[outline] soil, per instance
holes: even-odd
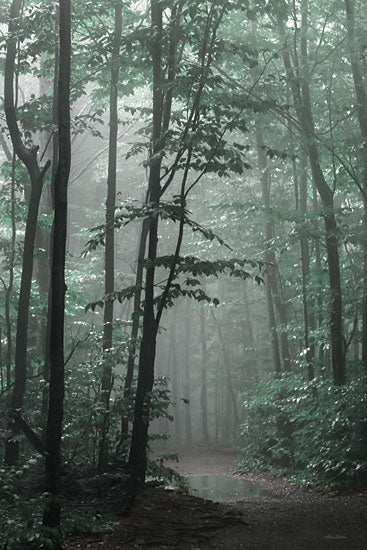
[[[226,474],[235,476],[258,485],[268,493],[268,497],[260,499],[251,498],[233,503],[217,503],[204,500],[181,491],[158,488],[149,489],[127,518],[123,517],[114,531],[90,537],[74,539],[64,546],[65,550],[137,550],[142,549],[163,550],[167,549],[198,550],[367,550],[367,495],[365,491],[356,491],[350,494],[322,494],[281,479],[276,479],[263,472],[240,472],[236,465],[236,454],[230,450],[211,451],[180,454],[180,464],[173,465],[182,475],[199,474]]]

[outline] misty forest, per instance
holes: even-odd
[[[0,0],[0,253],[0,548],[5,549],[206,549],[365,549],[367,532],[367,19],[364,0]]]

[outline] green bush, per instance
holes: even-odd
[[[241,427],[242,467],[264,469],[295,475],[299,479],[320,484],[346,484],[367,485],[367,376],[363,374],[356,374],[348,386],[336,387],[328,380],[317,378],[308,383],[299,375],[287,374],[276,380],[259,384],[255,392],[244,396],[244,421]]]

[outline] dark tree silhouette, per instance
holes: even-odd
[[[48,527],[59,526],[61,514],[59,496],[61,484],[61,440],[63,413],[64,383],[64,314],[66,286],[65,281],[65,258],[67,231],[67,189],[70,170],[71,154],[70,129],[70,69],[71,47],[71,5],[70,0],[59,0],[59,45],[58,115],[59,149],[58,164],[53,184],[54,188],[55,209],[54,216],[52,256],[51,289],[50,363],[49,403],[46,434],[46,489],[50,496],[49,501],[44,511],[43,522]]]

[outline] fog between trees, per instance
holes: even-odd
[[[104,480],[116,474],[122,482],[125,501],[131,504],[149,475],[169,476],[157,455],[174,453],[191,446],[239,446],[245,467],[273,469],[323,484],[363,484],[366,480],[367,255],[366,251],[367,123],[365,16],[363,2],[288,2],[184,1],[24,2],[14,0],[1,6],[2,33],[1,208],[1,426],[5,499],[16,505],[16,496],[44,511],[43,523],[51,529],[60,525],[60,495],[67,500],[62,478],[69,474],[82,486],[90,476],[99,495],[105,491]],[[14,472],[40,484],[29,492],[18,488]],[[41,480],[46,456],[46,486]],[[39,499],[39,485],[49,496]]]

